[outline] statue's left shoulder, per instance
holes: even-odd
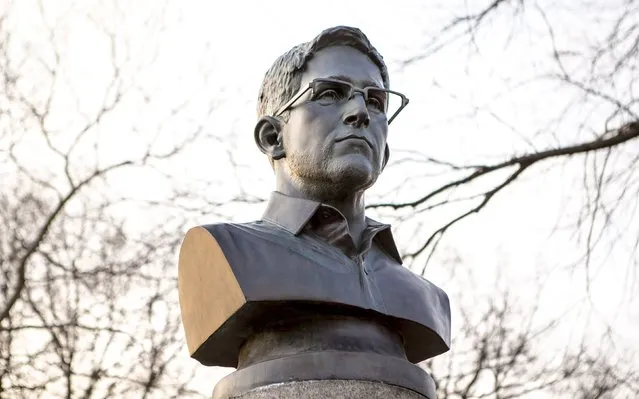
[[[380,268],[374,275],[375,282],[381,293],[389,315],[412,321],[433,331],[439,338],[443,348],[447,349],[450,345],[451,326],[450,305],[448,296],[444,290],[423,277],[414,273],[410,270],[397,264]]]

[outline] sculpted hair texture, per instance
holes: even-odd
[[[258,97],[257,114],[258,118],[267,115],[272,115],[283,105],[299,91],[303,71],[307,63],[315,53],[324,48],[335,46],[348,46],[356,49],[366,55],[379,67],[385,88],[389,88],[389,78],[387,68],[381,56],[361,30],[352,27],[338,26],[325,30],[311,41],[296,46],[279,57],[266,73]]]

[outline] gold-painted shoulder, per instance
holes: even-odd
[[[231,267],[215,237],[203,227],[196,227],[189,230],[185,236],[179,253],[178,277],[179,295],[182,318],[188,348],[191,355],[229,318],[241,307],[246,303],[246,299],[235,276]]]

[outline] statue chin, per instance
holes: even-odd
[[[348,162],[342,159],[335,159],[320,166],[297,162],[288,163],[282,168],[280,177],[293,183],[308,199],[324,200],[344,197],[365,190],[374,184],[380,173],[379,168],[375,168],[370,162]],[[281,161],[287,162],[286,158]]]
[[[366,170],[361,168],[352,167],[339,170],[326,171],[323,175],[321,179],[310,179],[297,177],[295,180],[301,191],[308,193],[312,199],[319,200],[341,199],[358,192],[362,192],[372,186],[375,182],[379,174],[377,173],[371,173],[370,169]]]
[[[339,186],[343,190],[350,192],[357,191],[362,191],[367,189],[373,185],[377,179],[378,175],[353,168],[346,171],[338,176],[338,182],[334,186]]]
[[[333,187],[337,186],[343,189],[351,192],[364,190],[372,186],[377,179],[380,173],[379,169],[375,168],[371,163],[352,162],[342,164],[333,171],[334,177],[333,181],[331,183]]]

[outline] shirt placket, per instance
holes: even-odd
[[[310,230],[317,236],[327,244],[343,258],[347,258],[357,271],[359,282],[365,296],[372,306],[376,301],[371,291],[368,273],[365,266],[364,257],[365,251],[361,251],[357,251],[345,219],[339,212],[324,206],[319,209],[312,222]],[[366,244],[365,250],[369,248],[371,244]]]

